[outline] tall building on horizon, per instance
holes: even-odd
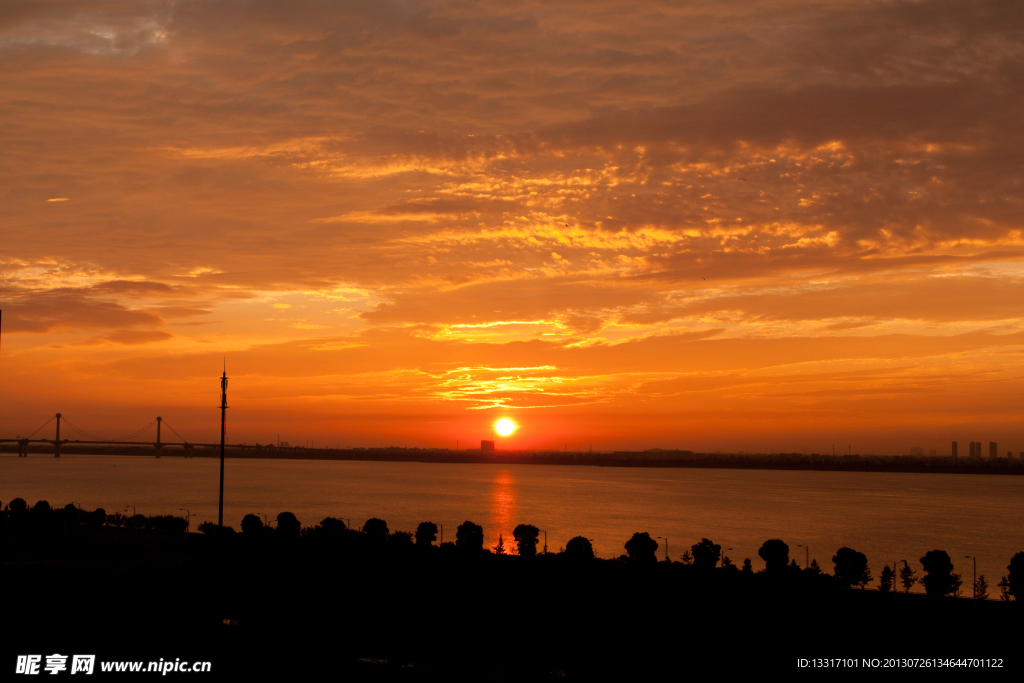
[[[952,441],[952,447],[951,451],[953,459],[958,457],[958,442],[956,441]]]
[[[998,459],[998,444],[995,442],[989,442],[989,459]]]

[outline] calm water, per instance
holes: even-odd
[[[673,559],[704,536],[721,545],[738,565],[749,556],[757,569],[764,566],[756,552],[766,538],[783,538],[791,547],[791,556],[803,564],[806,552],[796,544],[810,545],[810,555],[829,571],[834,550],[846,545],[866,554],[876,580],[884,564],[905,558],[922,574],[918,559],[933,547],[948,551],[969,592],[972,564],[964,555],[977,555],[979,573],[987,575],[993,596],[1012,554],[1024,549],[1024,477],[978,475],[609,468],[586,467],[261,460],[230,459],[226,462],[225,522],[237,528],[245,513],[293,511],[306,526],[332,515],[359,525],[372,515],[385,519],[391,529],[414,531],[419,522],[429,520],[443,526],[445,540],[454,540],[457,525],[468,519],[484,526],[488,546],[496,543],[500,532],[509,546],[514,525],[525,522],[547,530],[549,549],[556,550],[575,534],[590,537],[599,556],[619,555],[631,533],[642,530],[661,537],[659,555],[663,557],[666,536]],[[191,512],[193,527],[202,520],[217,520],[218,461],[208,458],[93,456],[4,456],[0,456],[0,502],[19,496],[33,504],[40,498],[61,506],[69,502],[113,512],[132,505],[145,515]]]

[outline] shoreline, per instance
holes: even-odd
[[[342,449],[232,445],[226,450],[225,459],[333,460],[375,462],[406,462],[460,464],[520,464],[611,467],[725,469],[860,472],[889,472],[914,473],[1024,475],[1024,460],[1007,458],[987,459],[955,458],[948,456],[807,455],[794,453],[772,454],[712,454],[687,451],[619,451],[599,453],[547,451],[481,451],[477,449],[456,451],[431,448],[364,448]],[[60,444],[62,457],[81,455],[107,455],[149,457],[188,457],[219,458],[219,449],[197,447],[187,450],[171,443],[158,449],[146,446],[115,447],[78,445],[72,441]],[[29,447],[30,457],[53,456],[52,446],[40,444]],[[16,446],[0,445],[0,453],[17,454]]]

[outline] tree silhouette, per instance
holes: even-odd
[[[517,545],[518,555],[531,557],[536,555],[536,550],[539,540],[540,531],[536,526],[525,524],[519,524],[513,531],[513,537]]]
[[[847,547],[843,547],[838,550],[832,560],[835,565],[835,576],[840,585],[848,588],[855,586],[864,587],[872,578],[865,555]]]
[[[456,539],[456,547],[464,553],[477,554],[483,552],[484,535],[483,528],[472,522],[467,520],[457,528]]]
[[[980,574],[974,584],[974,595],[976,599],[983,600],[987,600],[989,596],[988,590],[989,586],[984,574]]]
[[[301,524],[294,514],[288,511],[277,514],[277,533],[284,538],[294,539],[299,537],[301,529]]]
[[[1012,557],[1008,567],[1008,574],[1007,578],[1009,595],[1019,601],[1024,595],[1024,552],[1018,552]]]
[[[919,580],[916,575],[916,571],[910,568],[908,563],[904,560],[904,567],[899,572],[900,581],[905,593],[908,593]]]
[[[822,570],[816,559],[812,559],[809,566],[806,571],[818,575],[822,574]]]
[[[506,552],[503,541],[503,535],[499,533],[499,539],[498,543],[494,547],[494,553],[497,555],[505,555]]]
[[[922,579],[927,594],[932,597],[943,597],[955,593],[957,588],[957,577],[952,573],[953,565],[949,556],[944,550],[930,550],[920,560],[926,574]]]
[[[575,536],[566,543],[564,554],[568,557],[586,560],[594,559],[595,555],[590,540],[582,536]]]
[[[415,540],[416,546],[422,548],[431,547],[437,537],[438,529],[437,525],[432,522],[428,521],[419,524],[415,533]]]
[[[1010,585],[1007,577],[1003,576],[998,584],[997,584],[1000,590],[1000,601],[1008,602],[1014,599],[1010,592]]]
[[[895,577],[895,571],[887,565],[883,569],[880,576],[880,586],[879,588],[880,592],[887,593],[893,590]]]
[[[704,570],[714,569],[721,557],[721,546],[712,542],[708,538],[703,538],[700,542],[691,546],[691,550],[694,567]]]
[[[750,558],[745,558],[741,569],[742,573],[749,574],[753,574],[752,563]]]
[[[241,529],[243,534],[247,536],[257,536],[263,531],[264,525],[260,517],[252,513],[245,515],[241,522]]]
[[[382,543],[386,542],[389,532],[388,525],[384,520],[377,518],[370,518],[364,524],[362,530],[365,535],[373,542]]]
[[[694,560],[692,554],[690,550],[686,550],[680,557],[680,560],[683,565],[689,566],[693,564]]]
[[[789,547],[786,543],[779,539],[771,539],[764,542],[757,553],[766,562],[766,571],[771,572],[775,572],[783,569],[789,564]]]
[[[659,546],[658,542],[651,538],[648,532],[636,532],[624,545],[630,559],[635,562],[644,563],[656,563],[657,561],[655,554]]]

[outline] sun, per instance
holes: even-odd
[[[497,433],[502,436],[508,436],[514,432],[517,428],[517,426],[511,419],[503,418],[496,421],[494,425],[494,428]]]

